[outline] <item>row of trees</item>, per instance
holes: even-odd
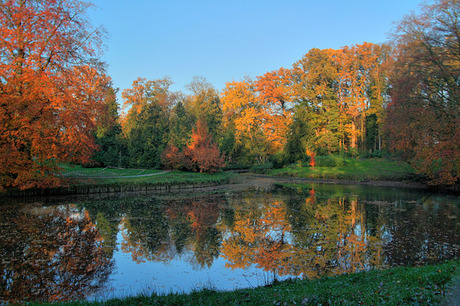
[[[223,155],[227,163],[250,164],[273,160],[279,165],[306,159],[307,155],[339,153],[354,155],[389,150],[399,153],[434,184],[453,184],[457,182],[460,165],[460,130],[459,107],[460,59],[459,0],[437,0],[425,6],[419,15],[409,15],[402,20],[389,45],[365,43],[336,49],[312,49],[289,69],[282,68],[251,79],[229,82],[220,93],[202,78],[196,78],[188,87],[191,94],[171,92],[171,79],[148,80],[140,78],[134,81],[132,87],[122,92],[123,108],[120,116],[115,91],[98,57],[101,33],[87,22],[85,13],[91,4],[69,0],[57,1],[13,0],[0,2],[1,45],[0,54],[0,189],[7,187],[49,187],[59,183],[55,176],[61,162],[149,168],[167,167],[200,171],[217,171],[223,164]]]
[[[366,43],[334,49],[312,49],[289,69],[282,68],[251,79],[229,82],[220,94],[204,78],[197,78],[189,85],[190,95],[170,92],[171,80],[165,79],[150,81],[139,79],[133,82],[133,88],[123,91],[124,109],[118,139],[124,139],[126,155],[121,154],[110,165],[145,167],[162,167],[208,170],[198,164],[213,161],[212,172],[222,165],[220,155],[215,146],[200,150],[201,161],[190,168],[182,158],[191,154],[190,149],[193,145],[191,131],[196,126],[208,143],[217,143],[225,156],[227,163],[252,164],[271,160],[280,165],[306,159],[313,154],[338,154],[359,155],[388,150],[400,154],[433,184],[453,184],[457,181],[460,164],[459,91],[460,75],[459,2],[451,0],[441,0],[425,7],[420,15],[408,15],[399,25],[391,44],[378,44]],[[108,158],[99,158],[98,162],[108,165]],[[161,158],[164,151],[168,159]],[[199,128],[204,124],[209,130]]]
[[[209,159],[215,160],[219,154],[211,144],[217,143],[230,163],[251,164],[268,160],[271,156],[280,155],[283,161],[290,162],[306,158],[306,150],[322,154],[345,152],[356,154],[360,151],[374,151],[382,149],[382,130],[387,84],[383,66],[390,53],[389,47],[365,43],[361,45],[333,50],[312,49],[290,69],[283,68],[260,76],[253,80],[247,78],[241,81],[228,83],[220,95],[204,78],[197,78],[188,86],[192,93],[188,96],[170,91],[171,80],[167,79],[152,80],[140,79],[134,80],[132,88],[123,91],[124,113],[118,126],[106,131],[106,137],[99,137],[101,144],[108,143],[106,150],[95,159],[98,163],[111,166],[152,167],[171,166],[175,168],[184,167],[184,162],[171,160],[195,146],[197,134],[202,138],[201,142],[209,142],[205,149],[196,154],[204,158],[200,165]],[[116,141],[114,137],[119,140],[118,150],[114,151]],[[196,125],[195,134],[190,134]],[[108,152],[112,156],[103,156]]]

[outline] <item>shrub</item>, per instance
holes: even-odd
[[[223,170],[246,170],[250,168],[250,166],[245,164],[226,164]]]
[[[315,160],[316,162],[316,166],[321,167],[342,167],[346,165],[346,160],[343,158],[339,156],[332,155],[329,155],[325,156],[316,156]]]
[[[269,162],[261,164],[257,165],[254,165],[254,166],[250,168],[250,171],[256,173],[264,174],[268,173],[269,170],[273,169],[273,164],[272,162]]]
[[[270,161],[273,165],[273,168],[278,169],[282,168],[288,163],[288,159],[286,155],[283,151],[280,151],[270,156]]]
[[[167,146],[167,147],[163,152],[161,156],[162,163],[166,168],[178,170],[183,168],[184,164],[184,153],[179,150],[175,145],[172,144]]]

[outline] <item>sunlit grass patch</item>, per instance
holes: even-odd
[[[274,176],[288,176],[308,178],[329,179],[338,179],[364,181],[371,180],[380,180],[401,181],[414,179],[415,173],[412,167],[408,164],[404,162],[380,158],[362,159],[346,158],[344,164],[340,166],[330,167],[322,167],[318,166],[314,167],[303,167],[297,164],[294,164],[281,169],[272,169],[267,173]]]

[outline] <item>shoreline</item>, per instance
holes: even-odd
[[[243,189],[248,187],[268,189],[277,183],[324,184],[349,185],[359,185],[377,187],[383,187],[424,190],[431,192],[451,193],[457,195],[460,193],[460,185],[456,185],[445,187],[430,186],[426,184],[419,182],[385,181],[375,181],[369,180],[361,181],[351,180],[331,179],[311,178],[287,176],[272,176],[263,174],[251,173],[238,173],[236,177],[225,180],[221,182],[188,182],[172,184],[156,183],[149,183],[131,184],[122,182],[114,184],[95,184],[69,185],[55,188],[43,189],[11,190],[2,195],[6,198],[61,196],[85,195],[108,194],[139,192],[176,192],[196,190],[207,191],[205,190],[228,189],[232,190],[239,189]]]

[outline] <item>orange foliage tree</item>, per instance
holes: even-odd
[[[263,125],[266,136],[270,144],[273,153],[283,148],[286,141],[286,137],[291,120],[293,103],[295,99],[295,92],[292,85],[292,70],[281,68],[279,70],[268,72],[262,76],[258,77],[255,83],[255,89],[259,94],[259,100],[263,111],[260,116],[263,118]]]
[[[23,189],[35,187],[47,187],[59,184],[54,174],[59,171],[58,164],[62,162],[88,162],[92,152],[96,147],[93,135],[99,116],[104,108],[105,95],[112,82],[103,72],[102,65],[95,59],[100,45],[101,30],[92,28],[84,15],[91,4],[85,2],[69,0],[54,1],[48,0],[39,1],[11,0],[0,2],[0,60],[0,190],[10,187],[17,187]]]
[[[266,154],[267,142],[265,135],[264,136],[262,109],[256,94],[253,81],[249,79],[237,82],[236,81],[227,83],[225,88],[221,94],[221,106],[223,114],[222,126],[225,131],[233,131],[236,145],[234,150],[242,150],[250,162],[263,158]]]
[[[208,130],[206,122],[204,119],[199,119],[197,122],[195,127],[192,132],[191,141],[185,149],[181,151],[173,144],[169,144],[162,155],[162,162],[166,167],[174,169],[183,169],[192,171],[207,172],[212,173],[216,172],[222,168],[224,164],[224,158],[221,154],[219,148],[212,138]]]
[[[191,142],[184,151],[185,155],[185,163],[187,168],[191,170],[198,170],[201,172],[216,172],[222,168],[224,164],[224,160],[216,143],[212,139],[211,135],[209,133],[205,119],[199,119],[196,124],[196,126],[192,133],[192,141]]]
[[[161,155],[161,159],[162,163],[166,168],[171,169],[182,169],[184,166],[184,156],[183,152],[180,151],[179,148],[172,143],[168,145]]]

